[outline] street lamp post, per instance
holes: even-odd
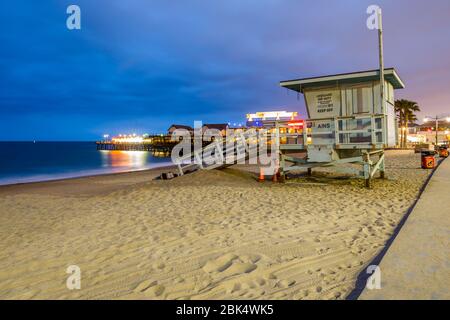
[[[438,144],[438,137],[439,121],[441,120],[445,120],[448,122],[450,122],[450,117],[446,116],[448,117],[439,116],[436,116],[432,117],[426,117],[424,120],[425,123],[429,122],[433,120],[435,120],[435,131],[436,129],[435,143],[436,147]]]

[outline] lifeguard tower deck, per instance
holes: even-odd
[[[394,68],[385,69],[384,76],[384,96],[380,90],[380,70],[375,70],[285,81],[279,83],[282,87],[304,94],[308,116],[302,133],[288,133],[279,137],[286,137],[288,141],[293,139],[298,143],[292,144],[280,144],[280,169],[282,176],[289,171],[305,169],[309,172],[315,167],[336,166],[347,163],[361,164],[364,170],[355,172],[366,180],[366,186],[370,187],[371,181],[378,170],[384,178],[384,148],[397,146],[398,135],[397,122],[394,107],[394,90],[405,88],[404,84]],[[307,158],[297,158],[288,154],[300,151],[307,151]],[[372,155],[378,158],[375,162],[371,160]]]

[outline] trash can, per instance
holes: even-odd
[[[435,151],[422,151],[421,154],[421,159],[422,169],[434,169],[436,164],[435,153]]]
[[[444,158],[448,158],[449,156],[449,152],[447,146],[443,146],[439,147],[439,157]]]

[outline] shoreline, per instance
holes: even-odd
[[[96,169],[79,171],[75,173],[50,174],[51,177],[47,178],[43,178],[39,180],[34,180],[34,178],[41,175],[35,175],[28,178],[25,177],[20,179],[33,179],[29,181],[20,181],[3,183],[1,178],[0,181],[0,189],[4,187],[17,186],[21,186],[25,185],[45,183],[50,182],[54,182],[77,179],[88,178],[103,176],[116,175],[132,173],[137,172],[143,172],[157,170],[165,169],[170,170],[176,169],[176,165],[169,165],[169,163],[161,163],[160,165],[156,164],[155,166],[149,168],[135,169],[113,172],[98,172],[103,169]],[[84,174],[79,174],[82,172],[87,172]],[[97,170],[97,173],[92,172]],[[49,176],[48,174],[42,176]]]

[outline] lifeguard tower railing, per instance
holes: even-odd
[[[312,145],[329,146],[335,149],[364,149],[371,150],[384,148],[386,144],[385,128],[386,122],[386,115],[361,115],[359,116],[353,116],[322,119],[310,119],[306,120],[303,128],[290,128],[288,124],[284,123],[277,124],[278,136],[279,140],[280,150],[306,150],[308,145]]]

